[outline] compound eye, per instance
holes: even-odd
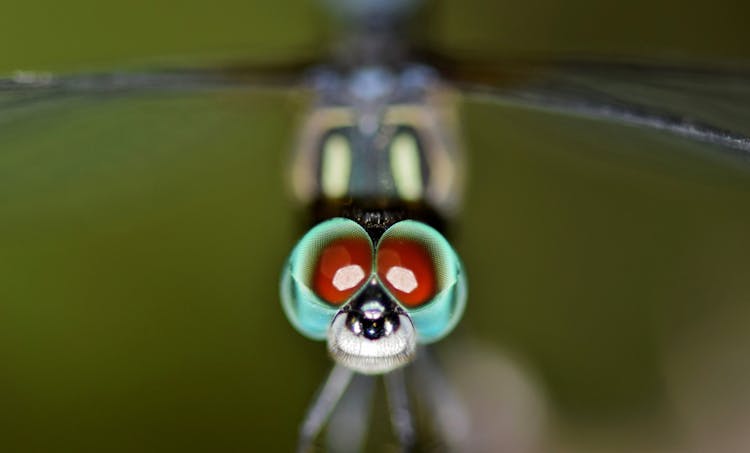
[[[387,237],[382,240],[378,246],[377,262],[378,276],[391,292],[404,306],[412,308],[420,306],[434,297],[436,289],[436,274],[432,256],[425,246],[420,242],[409,238]]]
[[[323,300],[333,305],[339,305],[346,301],[351,295],[359,289],[370,273],[372,260],[370,243],[367,239],[359,237],[346,237],[333,240],[322,248],[315,267],[313,281],[313,291]]]
[[[437,231],[426,224],[411,220],[404,220],[396,223],[386,230],[377,244],[376,259],[377,278],[394,299],[398,302],[409,316],[418,334],[418,341],[423,344],[436,341],[449,333],[461,318],[466,302],[466,282],[461,263],[456,253],[444,237]]]
[[[308,337],[321,340],[325,338],[332,321],[342,304],[356,293],[370,277],[373,256],[372,243],[366,231],[354,221],[343,218],[333,218],[316,225],[303,236],[291,252],[287,265],[283,269],[280,287],[282,305],[289,320],[297,330]]]

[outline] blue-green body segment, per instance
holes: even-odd
[[[320,223],[303,236],[294,248],[284,269],[281,280],[281,298],[285,313],[292,324],[299,332],[311,339],[324,340],[333,319],[340,309],[327,303],[315,294],[312,288],[312,277],[320,252],[327,244],[336,239],[348,237],[364,238],[372,245],[370,238],[364,228],[352,220],[338,217]],[[431,343],[450,333],[460,319],[466,303],[466,281],[462,265],[456,253],[447,241],[438,231],[426,224],[411,219],[396,223],[386,230],[382,238],[392,237],[407,238],[422,243],[432,258],[436,274],[437,292],[433,298],[418,308],[408,308],[399,304],[401,309],[410,316],[416,330],[418,343]],[[387,287],[378,281],[376,263],[377,250],[374,246],[372,273],[365,281],[377,280],[385,291]],[[359,291],[350,296],[350,300],[357,296]]]

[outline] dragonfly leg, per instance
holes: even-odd
[[[352,382],[344,394],[332,415],[328,424],[326,439],[326,450],[333,453],[348,453],[358,451],[362,451],[369,426],[368,422],[370,417],[374,387],[374,377],[357,374],[353,378]]]
[[[406,386],[406,382],[403,369],[397,369],[385,375],[384,378],[385,386],[392,425],[401,447],[402,451],[407,452],[413,450],[415,439],[415,429]]]
[[[305,418],[300,428],[297,452],[304,453],[309,451],[314,440],[320,432],[336,406],[339,400],[351,382],[354,372],[342,365],[336,364],[331,371],[329,375],[306,414]]]
[[[414,378],[420,383],[418,395],[425,405],[432,417],[435,432],[441,437],[440,441],[444,444],[448,451],[462,451],[461,446],[466,444],[470,429],[470,422],[467,409],[446,376],[442,368],[436,361],[431,350],[424,348],[419,351],[417,360],[412,367]]]

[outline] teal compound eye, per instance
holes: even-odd
[[[395,224],[388,229],[378,242],[376,253],[376,266],[378,279],[409,316],[416,330],[419,343],[429,343],[439,340],[451,332],[462,316],[465,307],[467,294],[466,279],[460,259],[448,241],[435,229],[419,221],[405,220]]]
[[[282,274],[280,290],[282,305],[291,324],[301,333],[309,338],[321,340],[325,338],[332,320],[339,310],[364,284],[372,272],[372,263],[373,249],[371,240],[365,230],[354,221],[343,218],[335,218],[320,223],[303,236],[293,250]]]

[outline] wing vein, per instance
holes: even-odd
[[[718,127],[706,122],[694,120],[687,117],[619,100],[612,97],[607,97],[589,90],[586,95],[554,94],[569,91],[556,87],[533,90],[525,89],[506,92],[482,85],[466,84],[463,87],[466,94],[473,98],[487,102],[499,102],[511,105],[552,111],[568,115],[573,115],[659,130],[690,139],[717,145],[750,160],[750,138],[746,135]]]

